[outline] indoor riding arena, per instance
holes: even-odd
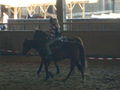
[[[59,0],[55,3],[51,2],[56,0],[44,0],[42,1],[47,1],[47,4],[41,3],[42,0],[32,0],[28,1],[33,1],[31,6],[22,6],[23,2],[20,6],[17,6],[19,1],[25,1],[24,4],[29,5],[30,2],[23,0],[17,0],[17,4],[8,5],[7,0],[0,0],[0,16],[0,21],[1,21],[5,10],[9,14],[9,18],[7,23],[0,23],[0,90],[120,90],[120,18],[117,12],[120,12],[120,8],[116,13],[115,10],[120,3],[118,0],[76,0],[77,2],[70,0]],[[71,63],[69,58],[63,59],[62,61],[58,59],[63,56],[68,54],[64,51],[60,57],[60,51],[64,48],[62,48],[54,53],[56,54],[51,55],[52,59],[46,58],[44,52],[45,48],[37,47],[40,49],[33,48],[26,54],[23,53],[24,40],[34,40],[34,36],[36,31],[40,30],[46,34],[50,28],[50,18],[51,16],[56,18],[57,17],[62,35],[62,40],[60,41],[61,48],[65,41],[71,48],[65,47],[68,49],[72,51],[67,53],[73,53],[67,57],[71,56],[74,63]],[[42,41],[39,45],[35,43],[30,44],[25,48],[32,48],[28,46],[35,45],[40,46],[42,43],[43,47],[47,46],[43,43],[48,41],[48,39]],[[53,57],[59,57],[57,60],[59,60],[57,63],[59,68],[60,68],[60,72],[58,73],[55,66],[55,58],[53,61]],[[31,17],[31,13],[38,13],[34,15],[40,14],[44,16]],[[85,58],[78,61],[79,56],[85,56]],[[43,64],[43,68],[38,76],[38,71],[40,71],[39,67],[42,67]],[[65,81],[66,75],[70,75],[70,77]],[[76,45],[77,48],[73,49],[72,46]],[[28,10],[24,14],[22,10]],[[112,18],[107,16],[112,14]],[[78,67],[72,68],[72,64],[74,67],[75,65]],[[50,10],[53,14],[48,13]],[[75,43],[71,41],[75,39]],[[6,4],[1,1],[6,1]],[[73,54],[76,57],[72,58]],[[72,72],[69,71],[74,69],[74,71]],[[78,44],[78,37],[80,42]],[[80,51],[81,47],[83,51]],[[43,52],[39,51],[43,49]],[[115,1],[117,1],[115,6]],[[50,66],[47,68],[48,64]],[[117,15],[117,18],[114,16]],[[58,42],[57,45],[59,47]],[[71,40],[70,42],[69,37]]]
[[[64,79],[67,75],[69,71],[70,67],[70,61],[66,59],[59,62],[58,63],[60,67],[60,73],[56,75],[56,70],[54,64],[50,64],[49,69],[54,75],[54,77],[49,79],[46,82],[45,77],[45,72],[44,68],[39,76],[38,77],[36,73],[40,64],[41,60],[39,56],[35,54],[35,50],[31,50],[28,55],[24,56],[21,55],[22,49],[22,44],[25,39],[29,39],[29,40],[33,39],[34,31],[29,31],[25,30],[19,31],[21,30],[15,31],[16,30],[10,31],[1,31],[0,34],[0,46],[1,50],[0,63],[0,90],[17,90],[15,89],[22,90],[119,90],[120,88],[119,84],[120,84],[120,55],[120,32],[115,29],[117,31],[97,31],[94,29],[94,31],[71,31],[73,30],[68,31],[64,31],[63,34],[64,36],[73,37],[79,37],[83,40],[86,56],[86,67],[84,84],[81,77],[81,73],[79,72],[77,68],[75,68],[75,70],[70,77],[66,82],[63,81]],[[94,27],[90,26],[93,28],[96,28]],[[104,28],[106,28],[105,25]]]
[[[76,67],[75,70],[71,77],[65,82],[63,82],[63,80],[66,76],[69,70],[69,60],[65,60],[60,62],[59,63],[61,69],[60,74],[56,74],[55,66],[52,63],[50,66],[50,70],[54,73],[54,77],[53,78],[46,81],[44,80],[45,76],[45,74],[44,69],[41,73],[39,77],[37,77],[36,72],[39,66],[40,62],[40,61],[39,57],[31,56],[3,56],[1,57],[0,58],[0,90],[17,90],[15,89],[22,90],[119,90],[120,86],[119,87],[120,81],[120,60],[114,60],[116,59],[108,60],[97,60],[99,59],[89,60],[87,58],[87,65],[88,63],[87,69],[85,75],[85,82],[83,83],[82,81],[80,72],[79,72]]]

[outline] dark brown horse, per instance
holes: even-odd
[[[68,59],[69,59],[71,63],[70,68],[70,70],[66,78],[64,79],[66,80],[68,79],[75,67],[76,66],[81,73],[82,74],[82,78],[84,81],[84,75],[85,69],[86,63],[85,65],[86,60],[84,48],[82,41],[80,38],[75,38],[73,39],[69,38],[65,38],[65,41],[63,38],[63,41],[59,40],[57,40],[50,46],[52,53],[52,55],[47,58],[46,59],[47,51],[45,47],[46,42],[49,41],[48,36],[45,32],[41,31],[39,31],[39,40],[25,40],[23,44],[23,52],[24,54],[28,52],[31,48],[33,48],[38,52],[40,56],[42,61],[41,60],[41,64],[37,72],[38,75],[41,71],[43,65],[45,66],[46,76],[46,81],[49,77],[53,77],[52,73],[48,71],[48,67],[50,62],[53,61],[54,61],[55,64],[57,68],[57,72],[59,72],[59,68],[56,63],[56,62],[67,58]]]
[[[23,55],[26,55],[31,49],[35,49],[39,54],[41,56],[42,55],[43,56],[44,53],[46,53],[44,52],[45,50],[44,48],[40,49],[40,45],[37,43],[36,40],[28,40],[26,39],[24,40],[24,42],[23,42],[23,50],[22,50],[22,53]],[[40,67],[39,67],[39,70],[37,71],[37,73],[39,75],[40,72],[40,73],[44,63],[43,62],[45,61],[43,59],[41,60]],[[53,61],[55,65],[56,68],[56,72],[58,74],[60,71],[56,61]],[[48,64],[51,62],[48,62]],[[42,44],[41,45],[42,45]],[[42,58],[42,57],[41,57]]]

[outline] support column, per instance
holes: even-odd
[[[81,3],[83,4],[79,3],[79,5],[82,11],[82,18],[85,18],[85,3]]]
[[[112,13],[115,13],[115,0],[112,0]]]
[[[83,3],[82,14],[82,18],[85,18],[85,3]]]
[[[2,6],[0,4],[0,17],[2,17]]]
[[[17,7],[15,7],[14,10],[14,19],[15,19],[19,18],[17,17],[18,13]]]
[[[67,5],[70,12],[70,20],[71,18],[72,20],[73,16],[72,12],[75,5],[74,3],[71,3]]]
[[[57,16],[62,32],[64,30],[63,26],[63,22],[65,22],[66,18],[66,5],[65,0],[57,0],[56,3],[57,12]]]

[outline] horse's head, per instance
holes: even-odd
[[[34,40],[44,43],[42,42],[46,42],[48,39],[48,34],[45,32],[40,30],[36,30],[34,35],[33,38]]]

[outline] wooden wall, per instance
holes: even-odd
[[[81,37],[84,43],[85,47],[85,48],[87,55],[92,56],[96,55],[99,56],[114,56],[119,57],[120,55],[120,31],[72,31],[66,32],[68,31],[62,33],[65,34],[63,35],[74,37],[74,36]],[[33,37],[34,31],[0,31],[0,49],[5,49],[21,51],[22,50],[22,46],[23,40],[27,38],[28,39],[32,39]]]

